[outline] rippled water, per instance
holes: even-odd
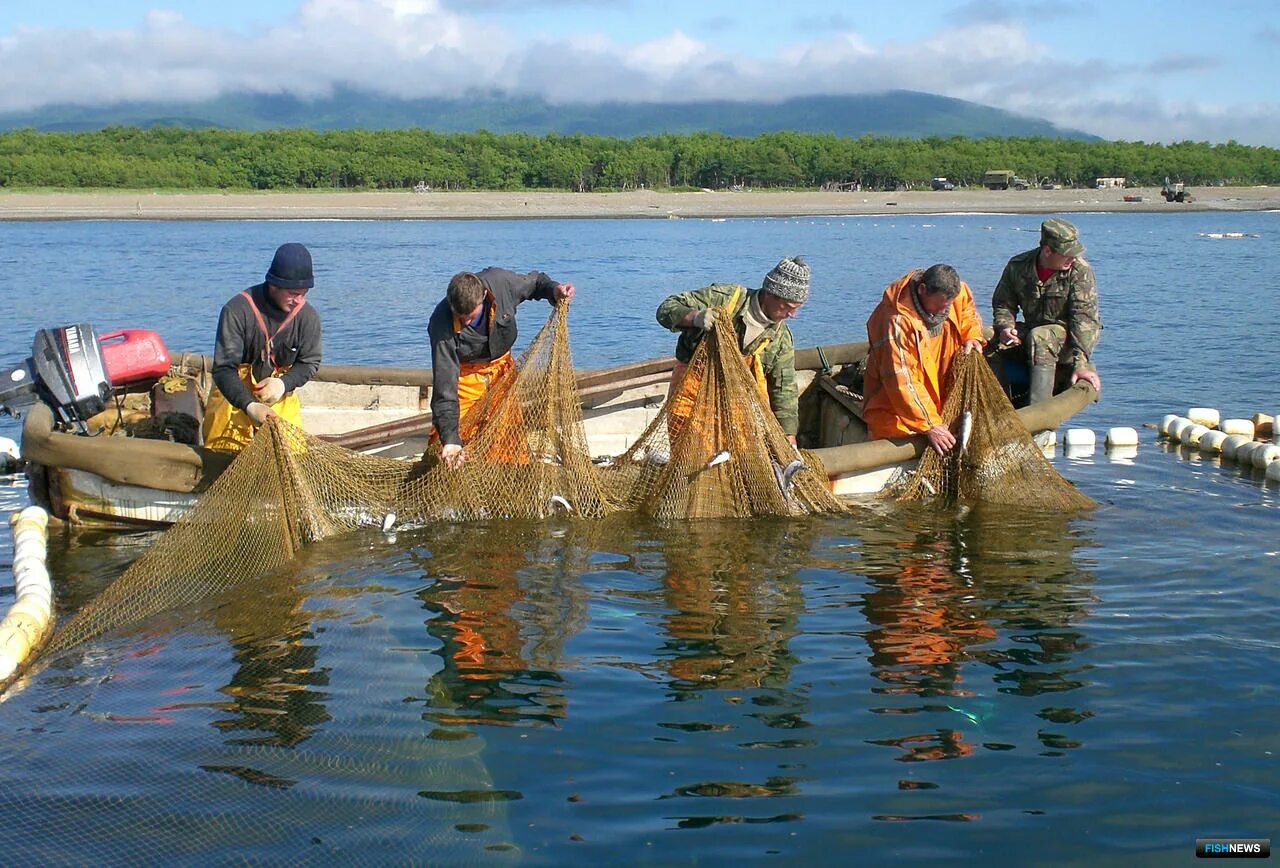
[[[5,861],[147,862],[708,863],[778,859],[822,864],[937,859],[1106,863],[1192,860],[1196,836],[1267,836],[1280,825],[1278,490],[1251,473],[1159,445],[1146,429],[1136,459],[1058,456],[1054,465],[1101,506],[1076,519],[987,508],[942,512],[867,502],[847,517],[800,521],[699,522],[673,528],[639,520],[434,527],[388,537],[374,531],[318,545],[247,594],[209,601],[92,644],[40,671],[0,707],[0,798]],[[34,328],[75,320],[156,328],[173,347],[208,349],[218,304],[257,276],[280,240],[306,240],[317,256],[328,360],[420,364],[428,310],[453,270],[492,263],[544,270],[580,285],[571,317],[577,363],[593,367],[670,352],[651,315],[663,295],[713,280],[757,277],[783,253],[806,252],[815,266],[814,297],[794,326],[800,345],[856,338],[883,285],[911,266],[949,260],[985,299],[1008,255],[1035,244],[1036,218],[986,215],[895,217],[799,220],[420,223],[0,224],[0,288],[10,307],[0,360],[25,357]],[[1075,421],[1098,431],[1204,405],[1238,416],[1280,408],[1274,372],[1278,214],[1077,215],[1099,278],[1106,327],[1099,353],[1104,399]],[[92,598],[142,551],[150,537],[83,534],[55,538],[50,557],[63,613]],[[0,491],[6,511],[26,502],[20,480]],[[521,321],[531,336],[543,313],[526,305]]]

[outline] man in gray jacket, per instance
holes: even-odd
[[[429,319],[428,330],[432,351],[433,381],[431,403],[433,426],[442,443],[442,460],[451,468],[462,467],[467,457],[458,424],[471,405],[482,398],[491,385],[503,377],[515,374],[511,350],[517,338],[516,309],[521,302],[532,299],[546,300],[553,304],[572,298],[575,286],[554,281],[544,273],[535,271],[522,275],[503,269],[490,267],[477,273],[461,272],[451,279],[444,299],[439,302]]]

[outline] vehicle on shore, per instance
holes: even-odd
[[[228,453],[206,449],[197,442],[174,442],[184,435],[170,423],[175,405],[186,409],[181,415],[199,415],[210,386],[210,359],[200,354],[171,354],[164,377],[127,377],[129,384],[114,388],[106,372],[92,390],[99,398],[60,396],[43,384],[25,412],[21,446],[32,502],[70,524],[117,528],[164,527],[182,516],[233,459]],[[861,382],[856,374],[867,355],[866,341],[798,350],[796,358],[798,380],[803,391],[801,446],[813,449],[827,472],[829,488],[838,496],[879,492],[895,473],[912,464],[924,449],[923,437],[869,441],[861,418],[862,398],[845,383]],[[352,450],[415,461],[426,447],[431,425],[429,409],[432,372],[426,369],[324,365],[300,391],[304,430]],[[594,457],[618,455],[630,447],[657,415],[665,400],[674,359],[667,357],[581,373],[577,379],[589,449]],[[1030,431],[1055,429],[1096,397],[1090,388],[1073,388],[1048,402],[1019,411]],[[85,376],[84,359],[69,357],[64,367]],[[149,436],[126,436],[128,418]],[[82,325],[76,337],[91,346]],[[198,435],[198,419],[185,436]],[[91,434],[105,425],[117,432]]]

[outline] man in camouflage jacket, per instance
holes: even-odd
[[[807,299],[810,280],[810,267],[800,256],[783,258],[766,276],[760,290],[746,290],[735,284],[716,284],[668,297],[658,306],[656,318],[663,327],[680,333],[675,352],[677,364],[672,376],[673,385],[678,383],[704,333],[715,324],[719,310],[736,298],[731,314],[740,349],[745,356],[757,358],[773,414],[794,446],[799,423],[794,341],[786,320],[794,317]]]
[[[1063,388],[1083,379],[1100,392],[1102,382],[1091,359],[1102,329],[1094,274],[1090,265],[1081,257],[1085,249],[1073,224],[1058,218],[1049,218],[1041,224],[1040,246],[1010,258],[995,289],[992,300],[994,327],[1001,348],[1025,345],[1030,369],[1030,399],[1033,403],[1051,398],[1060,380]],[[1025,322],[1015,321],[1020,310]]]

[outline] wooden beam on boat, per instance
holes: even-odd
[[[923,436],[875,440],[814,450],[829,476],[842,476],[871,470],[913,460],[921,455],[928,442]],[[1016,410],[1026,429],[1032,432],[1055,429],[1097,399],[1097,392],[1089,385],[1082,381],[1046,401]]]

